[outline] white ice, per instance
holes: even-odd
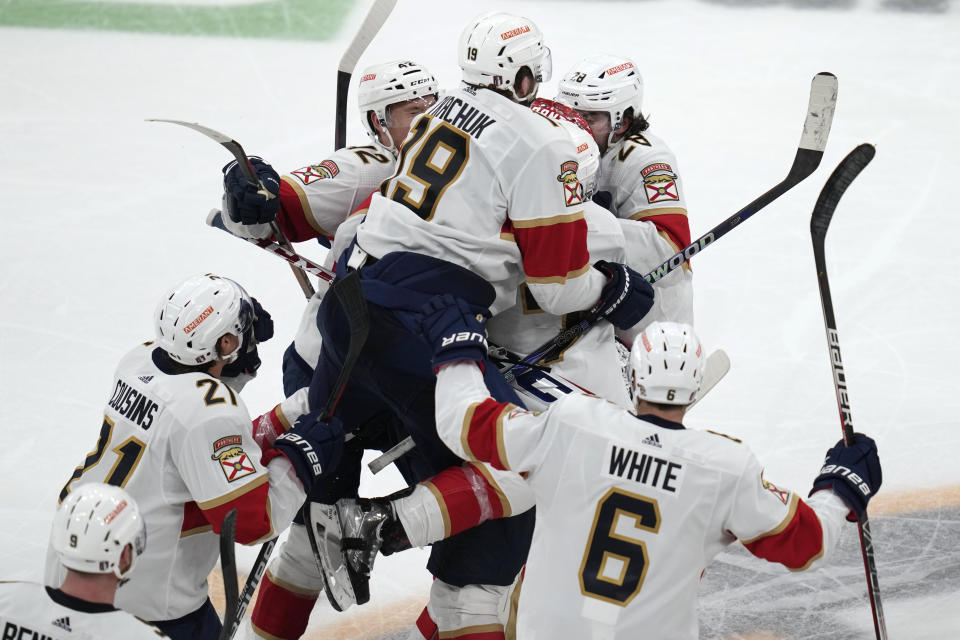
[[[791,163],[800,134],[811,76],[826,69],[839,76],[839,103],[822,166],[815,175],[695,259],[697,326],[708,347],[724,347],[733,360],[732,372],[689,418],[690,426],[720,430],[744,439],[767,465],[767,477],[805,493],[827,449],[840,435],[808,230],[809,210],[832,167],[860,141],[876,143],[878,156],[844,196],[828,236],[829,270],[855,425],[877,438],[884,466],[883,492],[935,490],[960,485],[959,375],[960,257],[952,242],[960,231],[960,125],[960,15],[948,1],[925,3],[938,12],[901,11],[899,2],[782,3],[714,1],[452,3],[404,0],[359,64],[410,56],[432,67],[444,86],[457,83],[456,38],[469,17],[490,5],[528,15],[541,25],[553,50],[555,77],[541,93],[552,97],[557,77],[579,57],[602,50],[636,58],[646,83],[645,112],[679,157],[694,236],[704,232],[781,180]],[[151,313],[162,290],[189,274],[211,271],[240,280],[275,316],[278,338],[262,347],[262,376],[243,393],[252,411],[263,412],[280,399],[279,358],[296,325],[304,302],[285,264],[202,224],[206,211],[220,202],[220,167],[230,159],[223,148],[187,129],[143,121],[151,116],[196,121],[231,135],[284,172],[323,159],[332,148],[335,65],[366,8],[362,2],[337,40],[326,43],[0,28],[0,198],[4,231],[0,238],[0,398],[1,578],[39,578],[48,526],[60,487],[94,442],[114,366],[125,350],[152,336]],[[935,581],[912,596],[891,594],[886,611],[892,638],[940,638],[960,636],[956,554],[941,573],[900,574],[901,562],[930,552],[933,537],[947,534],[944,550],[960,545],[956,509],[938,511],[918,524],[905,546],[877,540],[881,582],[899,585]],[[861,574],[841,608],[822,618],[803,598],[789,606],[801,612],[796,638],[830,637],[833,623],[857,637],[873,637]],[[422,551],[380,560],[373,580],[374,609],[413,597],[424,598],[429,584]],[[364,492],[377,495],[401,486],[393,469],[364,481]],[[722,608],[732,582],[704,595],[708,624]],[[733,553],[719,564],[768,573],[757,561]],[[348,141],[363,144],[366,139],[351,105]],[[903,532],[896,517],[877,517],[878,532]],[[818,582],[776,574],[770,588]],[[325,606],[314,612],[313,626],[330,623],[336,615]],[[830,593],[832,577],[816,593]]]

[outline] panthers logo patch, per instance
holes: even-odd
[[[561,166],[561,171],[557,178],[558,182],[562,183],[565,206],[569,207],[582,204],[584,199],[584,189],[577,176],[578,162],[572,160],[564,162]]]
[[[318,180],[327,179],[331,179],[338,175],[340,171],[336,163],[330,160],[325,160],[317,165],[311,165],[291,172],[291,174],[301,181],[305,186]]]
[[[648,203],[652,204],[664,201],[679,201],[679,194],[676,181],[677,177],[669,164],[663,163],[656,163],[646,166],[641,172],[644,182],[645,191]]]

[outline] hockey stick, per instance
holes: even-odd
[[[288,251],[278,243],[268,239],[247,238],[235,234],[226,227],[222,219],[222,212],[218,209],[211,209],[206,220],[207,225],[221,230],[235,237],[254,245],[271,253],[313,276],[330,283],[334,282],[335,276],[333,272],[301,255]]]
[[[658,267],[644,276],[648,282],[654,283],[662,278],[791,189],[812,174],[820,164],[831,127],[837,96],[837,78],[829,72],[821,72],[813,77],[801,140],[792,165],[785,179],[664,262]],[[515,365],[504,373],[508,381],[527,370],[529,364],[553,359],[601,318],[596,307],[585,314],[584,318],[539,347],[523,359],[524,364]]]
[[[350,329],[349,345],[342,367],[329,396],[317,419],[321,421],[330,419],[345,388],[351,372],[360,354],[369,332],[369,319],[365,300],[357,271],[353,271],[343,278],[337,279],[331,289],[337,297],[345,312]],[[253,568],[238,599],[237,613],[234,622],[234,627],[224,640],[232,640],[266,568],[270,556],[277,542],[276,536],[262,544]]]
[[[335,151],[343,148],[346,144],[346,131],[347,105],[349,86],[354,69],[360,57],[383,25],[395,6],[398,0],[374,0],[365,18],[341,59],[338,66],[336,96],[335,119]]]
[[[839,200],[853,181],[874,157],[875,147],[866,143],[860,145],[847,155],[830,176],[819,196],[812,213],[810,226],[821,302],[835,390],[844,441],[848,446],[853,442],[854,432],[845,372],[839,346],[839,339],[829,286],[825,255],[825,241],[827,230]],[[867,583],[867,588],[877,640],[886,640],[887,635],[879,588],[878,576],[874,557],[872,536],[866,510],[857,522]]]
[[[235,538],[237,517],[238,513],[236,509],[232,509],[225,517],[222,522],[219,542],[221,570],[224,590],[225,607],[223,621],[223,626],[219,639],[226,640],[233,635],[233,623],[237,619],[238,587],[237,570],[235,556]]]
[[[695,399],[687,407],[687,412],[721,381],[729,371],[730,367],[729,357],[723,349],[718,349],[710,354],[706,360],[704,373],[700,389]],[[377,474],[387,466],[406,453],[414,448],[415,444],[409,435],[396,445],[395,445],[370,462],[368,467],[372,473]]]
[[[275,196],[266,190],[258,179],[249,160],[242,147],[237,141],[217,131],[199,124],[169,119],[146,119],[152,122],[164,122],[181,125],[199,132],[221,144],[233,155],[249,184],[254,186],[269,199]],[[307,299],[311,298],[315,292],[305,272],[292,263],[291,269],[298,283]],[[283,248],[295,256],[296,252],[279,227],[275,220],[270,225],[272,233]]]

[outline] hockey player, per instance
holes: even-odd
[[[603,162],[597,200],[603,203],[620,218],[626,240],[627,264],[644,274],[650,272],[690,243],[690,231],[684,192],[675,157],[664,141],[649,131],[649,123],[642,113],[643,83],[639,70],[631,59],[613,55],[594,55],[577,62],[560,81],[557,101],[577,110],[587,121],[601,150]],[[693,318],[692,295],[692,274],[688,263],[656,282],[657,299],[647,321],[664,320],[691,323]],[[633,336],[628,332],[621,334],[630,345]]]
[[[65,499],[55,515],[51,536],[52,545],[66,569],[66,578],[57,588],[26,582],[0,582],[0,637],[5,639],[24,638],[44,638],[50,640],[84,639],[151,640],[166,636],[155,627],[113,606],[117,588],[131,573],[146,544],[146,530],[135,500],[121,488],[98,483],[91,483],[78,488]]]
[[[438,296],[424,307],[423,336],[434,345],[437,374],[437,428],[445,443],[466,460],[482,460],[525,475],[536,496],[539,515],[519,601],[517,638],[634,638],[642,635],[697,639],[696,601],[699,577],[714,556],[738,539],[755,555],[797,571],[820,565],[836,545],[844,519],[856,521],[880,486],[883,476],[874,440],[859,433],[848,448],[841,442],[829,450],[807,501],[765,479],[760,461],[739,440],[711,432],[688,430],[681,425],[685,409],[698,392],[704,362],[702,346],[689,325],[653,322],[637,338],[630,353],[630,372],[634,411],[626,411],[594,396],[570,395],[555,402],[542,414],[492,399],[477,364],[484,365],[483,324],[468,305],[449,296]],[[481,336],[460,342],[451,354],[450,335]]]
[[[417,337],[416,311],[435,293],[454,290],[479,311],[489,307],[496,313],[514,304],[522,278],[540,307],[558,314],[595,307],[606,319],[623,328],[634,326],[650,308],[652,291],[642,278],[623,265],[612,263],[593,269],[586,244],[586,224],[581,206],[566,197],[576,182],[576,150],[564,130],[527,109],[541,81],[549,79],[550,59],[538,27],[527,19],[507,14],[486,14],[470,23],[461,36],[458,55],[465,85],[440,96],[437,105],[414,121],[402,151],[397,172],[374,196],[351,251],[339,258],[338,273],[358,269],[370,313],[371,331],[337,411],[348,424],[353,413],[384,405],[400,418],[436,472],[460,462],[437,438],[433,421],[433,381],[429,353]],[[438,620],[440,634],[463,638],[503,634],[496,611],[500,594],[512,581],[524,561],[532,523],[531,512],[517,517],[491,521],[433,546],[428,569],[449,589],[443,602],[431,598],[431,611],[449,612]],[[338,307],[326,299],[319,308],[317,322],[325,342],[310,391],[311,405],[327,396],[345,355],[349,331]],[[517,400],[494,368],[487,369],[488,382],[500,398]],[[476,613],[469,624],[462,612]],[[485,585],[484,589],[463,590],[470,585]]]
[[[277,198],[269,199],[249,187],[234,163],[226,167],[224,203],[228,228],[244,237],[269,237],[269,223],[273,210],[280,226],[291,240],[298,241],[316,237],[334,241],[324,266],[332,269],[335,259],[353,239],[365,208],[360,205],[395,171],[398,149],[409,130],[412,119],[436,103],[437,82],[427,68],[413,61],[401,60],[369,66],[361,72],[358,90],[358,109],[372,144],[342,148],[318,164],[300,168],[280,178],[261,159],[252,159],[265,185],[278,185]],[[253,632],[260,637],[292,640],[302,636],[314,605],[324,585],[298,511],[290,531],[264,575],[251,618]],[[308,409],[306,394],[322,346],[316,322],[317,309],[328,288],[322,281],[305,309],[295,338],[283,358],[284,403],[259,419],[255,428],[267,433],[281,433]],[[338,475],[318,485],[314,499],[334,500],[344,495],[356,495],[363,446],[383,449],[398,440],[389,433],[373,441],[368,437],[355,439],[339,464]],[[371,416],[368,423],[380,417]]]
[[[272,537],[287,526],[304,499],[305,491],[325,469],[335,467],[344,432],[337,421],[321,423],[306,415],[288,433],[258,441],[253,438],[249,413],[236,392],[224,379],[225,372],[256,355],[255,344],[273,335],[269,314],[234,281],[209,274],[190,278],[166,292],[155,311],[156,342],[147,342],[130,351],[118,365],[96,447],[83,459],[61,493],[61,501],[87,483],[100,482],[123,487],[138,501],[151,543],[138,562],[138,570],[117,594],[117,606],[155,624],[173,639],[214,639],[222,627],[207,595],[207,577],[218,559],[218,534],[227,512],[237,509],[236,541],[250,545]],[[47,584],[60,585],[64,568],[52,552],[47,562]]]

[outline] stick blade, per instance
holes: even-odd
[[[872,160],[875,154],[875,146],[864,142],[851,151],[838,165],[826,182],[814,207],[811,218],[811,233],[814,238],[824,238],[836,207],[840,199],[852,182]]]

